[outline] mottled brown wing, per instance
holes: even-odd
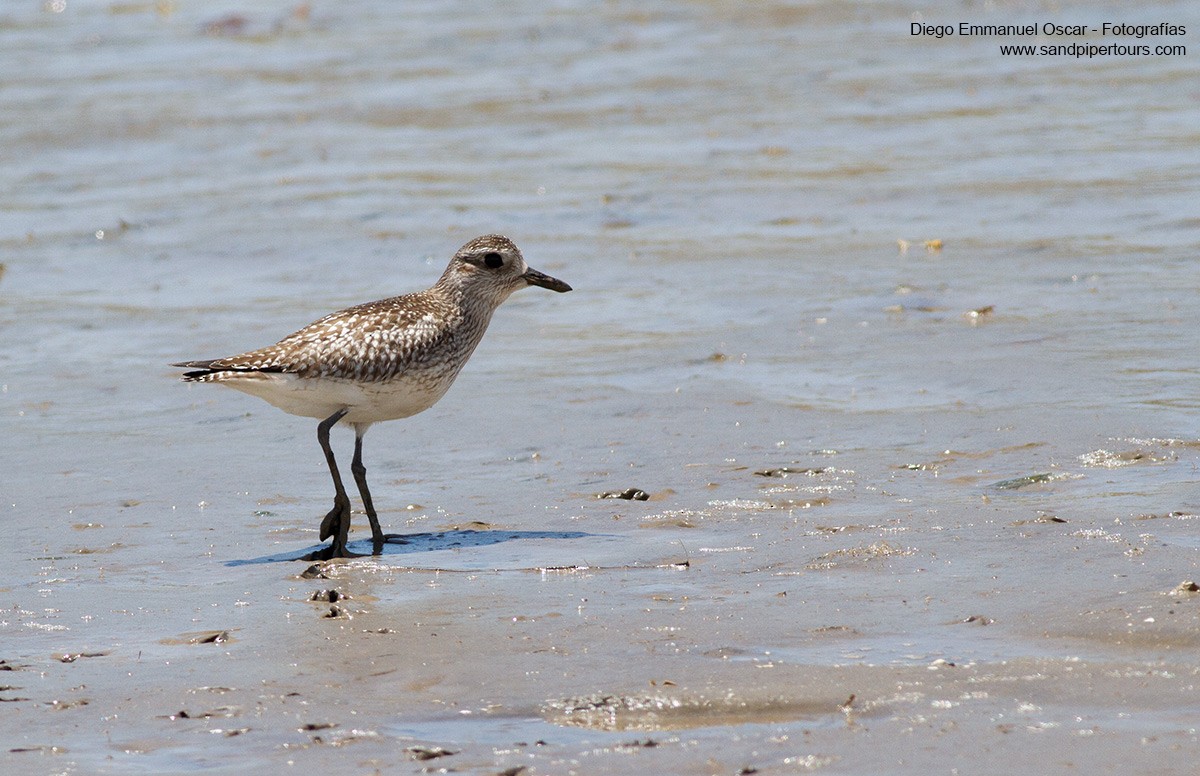
[[[225,358],[176,364],[201,370],[198,375],[224,371],[252,371],[293,373],[303,377],[343,377],[369,381],[387,379],[400,373],[415,360],[436,349],[440,341],[449,336],[453,310],[422,293],[418,293],[358,305],[328,315],[267,347]]]

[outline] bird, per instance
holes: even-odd
[[[187,383],[216,383],[253,395],[292,415],[318,419],[317,433],[335,488],[334,505],[320,523],[320,540],[332,539],[331,543],[301,558],[312,561],[360,556],[347,548],[352,508],[329,440],[331,428],[339,424],[353,428],[355,444],[351,470],[372,530],[373,554],[378,555],[386,542],[398,536],[383,533],[368,487],[362,453],[364,435],[374,423],[410,417],[431,407],[446,393],[481,340],[496,309],[516,290],[533,285],[561,293],[573,290],[567,283],[529,267],[515,243],[501,234],[487,234],[468,241],[453,256],[439,280],[428,289],[356,305],[325,316],[267,347],[222,358],[176,362],[170,366],[187,369],[180,378]]]

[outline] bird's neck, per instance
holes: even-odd
[[[434,287],[438,293],[455,307],[462,311],[463,315],[473,320],[480,320],[486,325],[494,312],[510,294],[502,293],[500,289],[488,286],[470,286],[456,279],[443,276]]]
[[[469,333],[476,342],[481,338],[488,325],[495,310],[504,301],[483,293],[479,293],[480,289],[468,287],[459,282],[449,281],[444,278],[434,286],[434,291],[460,315],[464,324],[462,330]]]

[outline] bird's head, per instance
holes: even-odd
[[[473,238],[456,252],[439,283],[449,283],[465,291],[491,300],[498,305],[513,292],[531,284],[559,292],[571,291],[571,287],[566,283],[529,267],[515,244],[508,238],[501,235],[492,234]]]

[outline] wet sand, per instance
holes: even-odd
[[[27,773],[443,772],[548,774],[1191,773],[1200,759],[1200,594],[1197,354],[1195,56],[1119,60],[1002,59],[995,40],[911,40],[908,9],[876,4],[696,4],[515,6],[501,16],[466,7],[269,3],[226,14],[195,5],[83,2],[0,14],[0,67],[10,75],[0,130],[8,186],[0,187],[0,517],[5,528],[0,619],[0,770]],[[373,428],[366,441],[373,493],[385,528],[408,536],[376,558],[305,564],[332,495],[312,424],[216,386],[183,386],[166,363],[262,346],[335,308],[429,285],[466,237],[508,232],[533,264],[576,287],[563,298],[523,291],[507,303],[451,393],[427,414]],[[1121,21],[1185,21],[1182,3],[1120,10]],[[1042,9],[958,9],[977,23],[1028,21]],[[1099,24],[1099,10],[1068,4],[1062,17]],[[356,513],[355,549],[367,551],[365,518]],[[348,462],[353,438],[335,431],[334,448]],[[636,488],[647,499],[597,498]]]

